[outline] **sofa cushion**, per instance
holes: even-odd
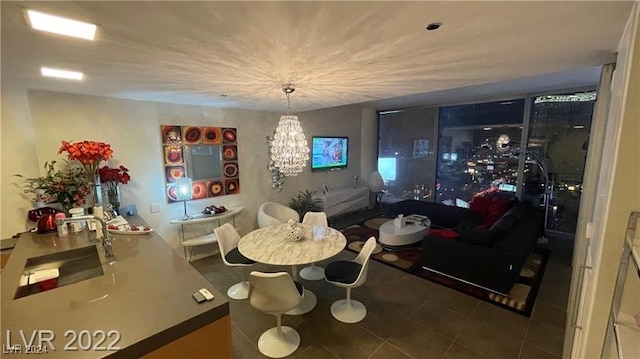
[[[521,219],[527,210],[527,208],[531,206],[531,204],[527,202],[517,202],[504,214],[507,215],[512,215],[514,216],[516,221]]]
[[[512,228],[516,221],[515,215],[507,214],[506,213],[498,219],[489,229],[489,232],[493,230],[497,231],[501,234],[503,234],[507,232]]]
[[[476,227],[482,224],[482,218],[471,218],[466,220],[465,220],[453,228],[455,231],[459,233],[474,229]]]
[[[445,238],[454,239],[458,237],[460,235],[457,231],[449,229],[431,229],[428,234],[434,235]]]
[[[475,229],[458,234],[458,240],[468,243],[482,246],[491,247],[498,238],[499,236],[499,232],[495,230],[482,230]]]

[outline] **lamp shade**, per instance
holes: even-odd
[[[176,199],[179,201],[184,201],[191,200],[193,195],[192,186],[192,182],[191,178],[177,178],[176,181]]]
[[[384,184],[383,179],[381,175],[378,170],[373,170],[370,174],[368,178],[368,186],[370,191],[376,193],[381,192]]]

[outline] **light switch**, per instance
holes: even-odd
[[[161,208],[160,203],[151,203],[150,206],[150,212],[153,213],[157,213],[161,212]]]

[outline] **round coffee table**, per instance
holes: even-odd
[[[379,227],[379,242],[384,245],[391,246],[402,246],[412,244],[421,241],[428,232],[430,227],[430,222],[427,218],[426,224],[406,224],[401,228],[396,227],[393,220],[386,222]]]

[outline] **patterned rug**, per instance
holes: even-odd
[[[548,249],[542,248],[536,248],[531,254],[521,271],[518,279],[506,297],[452,278],[448,277],[424,269],[417,263],[421,257],[421,247],[418,243],[414,245],[394,248],[390,250],[378,245],[374,251],[372,258],[382,263],[395,267],[404,271],[473,296],[525,316],[530,316],[533,309],[539,286],[541,282],[550,253]],[[378,237],[378,227],[391,219],[376,217],[341,230],[347,239],[347,248],[355,253],[359,252],[367,239],[372,236]]]

